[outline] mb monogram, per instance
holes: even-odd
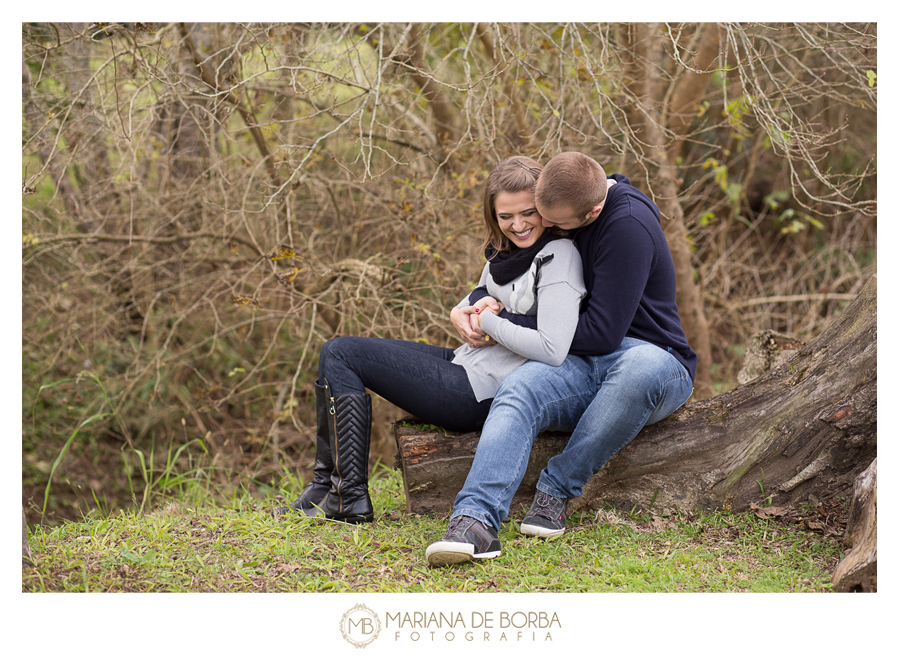
[[[375,640],[381,630],[381,623],[377,614],[365,605],[357,604],[343,615],[340,625],[341,632],[345,640],[359,648],[363,648]]]

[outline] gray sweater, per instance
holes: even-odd
[[[530,360],[536,360],[555,366],[559,365],[566,359],[578,320],[580,303],[586,292],[580,255],[570,239],[557,239],[547,244],[535,258],[529,271],[514,281],[502,286],[496,283],[490,275],[489,263],[485,265],[478,286],[486,286],[490,295],[502,303],[512,313],[537,316],[537,329],[522,327],[488,312],[480,316],[482,329],[499,344],[478,348],[464,345],[455,350],[454,363],[464,366],[477,401],[493,398],[502,380],[516,368]],[[467,296],[457,307],[469,306],[469,300]],[[554,258],[548,262],[542,262],[551,253]]]

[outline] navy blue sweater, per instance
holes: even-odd
[[[675,301],[676,283],[674,264],[660,222],[660,214],[656,205],[623,175],[612,174],[617,184],[609,188],[605,204],[598,218],[586,227],[570,232],[582,258],[587,295],[583,301],[577,328],[569,354],[584,355],[602,355],[614,351],[626,336],[638,338],[667,349],[684,365],[693,381],[696,370],[696,355],[688,344]],[[504,311],[500,315],[520,325],[531,326],[536,322],[534,316],[515,315]],[[485,288],[479,288],[470,295],[471,304],[487,294]]]

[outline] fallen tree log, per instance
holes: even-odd
[[[663,422],[646,428],[595,475],[584,489],[583,495],[570,503],[570,510],[609,503],[620,509],[666,510],[723,507],[740,511],[753,507],[788,506],[814,497],[821,499],[850,494],[855,478],[876,458],[877,404],[876,338],[877,276],[872,276],[860,294],[818,338],[800,347],[793,358],[730,391],[685,406]],[[478,433],[453,434],[406,419],[395,424],[399,468],[403,474],[409,513],[446,514],[464,482],[478,443]],[[537,477],[549,458],[563,449],[569,436],[564,433],[542,433],[535,442],[527,472],[513,502],[512,510],[531,502]]]
[[[844,538],[844,545],[851,549],[836,567],[832,579],[835,590],[841,592],[877,592],[877,459],[856,479],[847,526]]]

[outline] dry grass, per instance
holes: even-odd
[[[275,520],[268,512],[282,502],[277,495],[263,498],[241,495],[225,500],[208,497],[201,486],[182,500],[174,499],[145,514],[127,511],[52,527],[37,526],[31,538],[37,566],[23,568],[23,591],[54,592],[737,592],[830,592],[830,575],[839,558],[845,511],[831,519],[824,534],[809,531],[809,519],[821,519],[818,509],[799,510],[795,516],[772,519],[722,512],[666,517],[635,517],[606,511],[574,514],[564,536],[548,541],[519,535],[515,522],[505,522],[499,531],[504,553],[497,559],[441,569],[427,567],[424,547],[444,534],[446,520],[406,514],[399,472],[383,471],[370,483],[377,514],[374,523],[358,527],[297,517]]]

